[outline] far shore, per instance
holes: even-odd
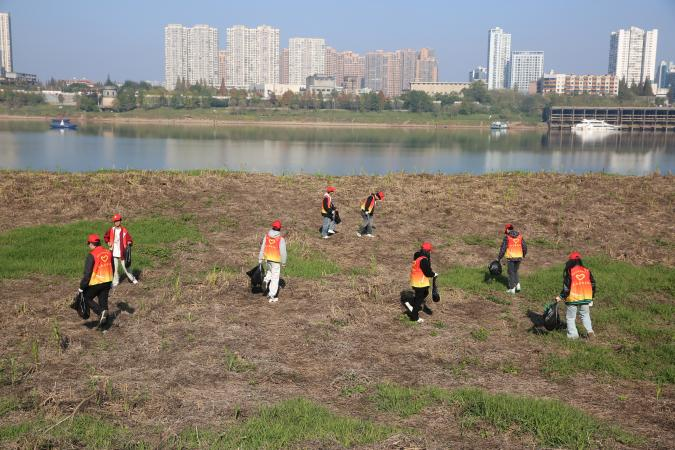
[[[232,120],[193,118],[188,115],[181,118],[149,118],[129,116],[111,115],[107,117],[82,115],[70,115],[70,117],[75,123],[82,124],[92,123],[140,125],[189,126],[258,126],[287,128],[294,127],[381,129],[490,129],[490,121],[471,123],[435,122],[417,123],[377,123],[334,121],[300,121],[278,120]],[[0,121],[49,121],[54,117],[49,115],[28,115],[0,114]],[[509,125],[509,129],[521,131],[530,130],[541,130],[546,128],[545,123],[535,124],[514,123]]]

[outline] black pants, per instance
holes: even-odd
[[[83,296],[90,309],[100,316],[103,311],[108,309],[108,298],[112,283],[110,282],[91,286],[84,290]],[[94,302],[94,298],[98,297],[98,303]]]
[[[507,260],[508,284],[508,289],[514,289],[519,282],[519,277],[518,272],[521,261],[519,260]]]
[[[412,311],[409,311],[409,316],[411,320],[415,321],[419,319],[419,312],[422,308],[425,303],[425,300],[429,293],[429,287],[417,288],[413,287],[414,293],[414,298],[412,302]]]

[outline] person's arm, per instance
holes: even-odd
[[[331,210],[331,208],[329,205],[328,197],[326,196],[324,196],[322,202],[323,210],[325,210],[327,214],[330,214]]]
[[[506,251],[507,245],[507,238],[508,237],[504,236],[499,252],[497,260],[501,260],[504,256]]]
[[[264,249],[265,247],[266,235],[263,239],[260,248],[258,261],[260,265],[262,262],[264,258]]]
[[[429,278],[432,278],[436,276],[436,273],[432,270],[431,265],[429,258],[423,258],[420,262],[420,267],[424,275]]]
[[[524,238],[523,239],[521,234],[521,239],[523,255],[524,258],[527,254],[527,246],[525,241]]]
[[[571,277],[570,272],[567,268],[564,270],[563,281],[563,287],[561,292],[559,296],[560,299],[563,300],[568,297],[571,287]]]
[[[89,282],[91,279],[92,274],[94,265],[94,258],[92,254],[88,254],[85,260],[84,270],[83,277],[80,282],[80,289],[85,290],[89,286]]]
[[[108,228],[104,234],[104,240],[109,247],[111,244],[112,239],[110,235],[110,232],[111,228]]]
[[[281,238],[280,242],[280,246],[281,264],[285,265],[287,260],[287,256],[286,243],[284,238]]]
[[[591,283],[592,285],[592,292],[593,298],[595,298],[596,290],[596,286],[594,278],[592,274],[593,273],[589,271]]]

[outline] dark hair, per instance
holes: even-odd
[[[276,231],[280,231],[280,228],[278,227],[272,227],[272,230]]]

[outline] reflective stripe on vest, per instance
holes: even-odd
[[[593,299],[593,293],[590,272],[587,268],[577,265],[570,269],[570,275],[571,281],[570,292],[565,302],[576,302],[588,300],[589,301]]]
[[[522,241],[522,236],[513,237],[507,234],[507,250],[506,248],[505,258],[508,259],[523,258]]]
[[[369,199],[371,199],[372,195],[364,199],[361,203],[361,210],[370,214],[371,214],[374,208],[375,204],[375,200],[373,197],[368,209],[366,209],[366,205]]]
[[[281,261],[280,245],[281,237],[271,237],[268,235],[265,236],[264,259],[268,261],[280,263]]]
[[[330,208],[332,204],[332,200],[330,196],[331,195],[325,194],[324,196],[324,200],[327,196],[328,200],[328,207],[330,210]],[[329,212],[324,208],[323,199],[322,201],[322,214],[326,214]]]
[[[429,278],[425,276],[421,268],[421,260],[427,257],[425,256],[421,256],[412,262],[410,277],[410,281],[411,287],[419,288],[428,287],[430,286],[430,282]]]
[[[96,246],[90,253],[94,259],[94,265],[89,283],[90,286],[101,284],[108,282],[112,282],[113,278],[112,253],[108,250],[100,246]]]

